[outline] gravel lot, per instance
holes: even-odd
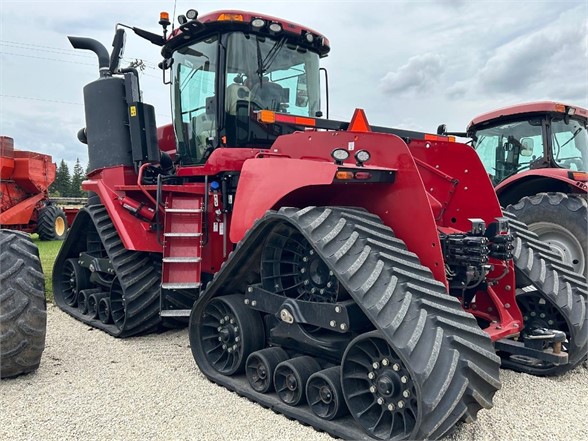
[[[329,436],[278,415],[207,381],[197,368],[190,353],[186,329],[120,341],[81,324],[51,305],[48,311],[48,328],[47,345],[40,368],[36,373],[0,382],[0,440],[122,439],[128,440],[231,439],[264,440],[269,439],[292,440],[333,440]],[[588,440],[588,369],[580,367],[558,379],[538,378],[506,371],[501,372],[503,387],[495,397],[493,410],[480,412],[477,422],[461,426],[449,440]]]

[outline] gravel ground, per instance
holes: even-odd
[[[47,346],[39,369],[36,373],[0,382],[0,440],[122,439],[129,440],[231,439],[246,440],[333,440],[330,436],[276,414],[207,381],[197,368],[190,353],[186,329],[162,334],[122,340],[115,339],[76,321],[50,304],[48,312]],[[541,378],[505,371],[501,372],[502,388],[495,397],[493,410],[480,412],[477,422],[460,426],[449,440],[588,440],[588,369],[580,367],[558,379]]]

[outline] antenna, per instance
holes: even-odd
[[[174,0],[174,5],[172,17],[172,25],[171,34],[172,36],[174,31],[175,25],[176,9],[177,1],[178,0]]]

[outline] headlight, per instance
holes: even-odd
[[[261,28],[265,25],[265,21],[263,19],[259,18],[256,18],[252,20],[251,25],[255,28]]]

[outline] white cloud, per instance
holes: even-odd
[[[380,86],[383,92],[389,94],[401,93],[406,95],[415,94],[421,94],[430,91],[440,81],[439,78],[442,74],[442,58],[437,54],[427,53],[422,55],[418,55],[410,58],[407,63],[394,72],[389,72],[381,79]]]

